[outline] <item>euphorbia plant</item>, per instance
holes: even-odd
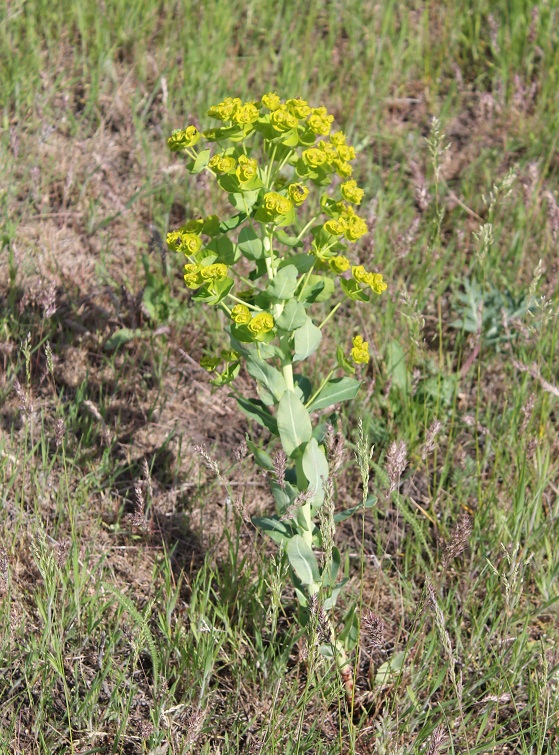
[[[356,210],[365,193],[351,177],[355,151],[341,131],[331,133],[333,118],[324,107],[312,107],[303,99],[282,100],[272,92],[253,103],[230,97],[209,109],[208,115],[223,123],[202,133],[193,125],[174,131],[168,141],[170,149],[188,157],[187,168],[193,175],[208,170],[226,194],[234,212],[226,219],[213,215],[192,219],[166,237],[170,248],[185,255],[184,279],[195,301],[219,308],[227,315],[228,348],[202,358],[201,365],[214,374],[214,386],[232,385],[243,365],[256,384],[259,399],[246,397],[233,388],[240,410],[282,442],[282,461],[248,440],[256,462],[270,474],[276,513],[252,521],[285,550],[299,603],[321,617],[324,654],[335,657],[348,693],[352,686],[352,673],[346,656],[348,631],[336,636],[326,612],[333,608],[343,580],[339,582],[340,552],[331,542],[326,548],[318,517],[328,489],[329,468],[325,447],[325,423],[317,420],[318,413],[337,403],[353,399],[360,385],[355,366],[369,362],[368,343],[356,334],[349,345],[336,347],[336,367],[314,386],[305,371],[305,363],[320,346],[326,326],[344,299],[367,304],[387,288],[382,275],[351,262],[350,246],[368,232],[366,223]],[[323,305],[337,296],[338,300],[324,317]],[[353,510],[336,516],[339,521]],[[315,319],[320,309],[324,319]],[[200,150],[203,141],[211,144]]]

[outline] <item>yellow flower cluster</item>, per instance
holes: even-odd
[[[288,198],[276,192],[267,192],[264,196],[264,203],[263,205],[269,217],[275,219],[288,213],[293,207],[292,201]]]
[[[331,129],[334,118],[327,113],[327,109],[322,106],[321,107],[313,109],[311,114],[308,119],[308,125],[311,131],[316,134],[322,136],[326,136],[330,134]]]
[[[222,263],[215,263],[209,265],[203,266],[199,264],[186,264],[184,267],[184,279],[185,283],[188,288],[195,289],[207,283],[223,280],[227,277],[228,270],[226,265]]]
[[[208,161],[208,167],[217,173],[224,174],[234,173],[237,163],[234,157],[224,154],[216,154]]]
[[[264,312],[260,312],[252,318],[248,324],[248,329],[255,335],[265,334],[274,328],[274,319],[271,314]]]
[[[340,274],[350,269],[351,264],[348,258],[342,255],[338,255],[329,260],[329,265],[332,271],[338,274]]]
[[[387,289],[387,285],[383,278],[382,274],[367,272],[363,266],[360,265],[352,267],[352,277],[358,282],[369,286],[373,292],[380,295],[382,293]]]
[[[286,132],[297,127],[298,125],[298,118],[290,112],[285,105],[280,105],[272,114],[270,117],[270,122],[274,128],[276,130],[281,133]]]
[[[332,134],[330,142],[320,140],[315,146],[303,151],[302,156],[303,162],[311,169],[315,169],[321,167],[331,172],[336,172],[342,177],[349,177],[352,173],[352,168],[349,162],[355,159],[355,152],[354,148],[345,144],[345,135],[341,132],[336,132],[336,134]]]
[[[294,206],[298,207],[301,206],[308,196],[309,194],[309,189],[301,183],[293,183],[288,186],[287,191],[288,195],[292,202]]]
[[[368,342],[364,341],[363,337],[359,335],[353,338],[353,347],[351,351],[351,356],[355,363],[360,364],[364,364],[368,363],[370,359]]]
[[[237,109],[242,107],[242,101],[238,98],[234,98],[228,97],[223,101],[213,106],[211,106],[207,112],[208,116],[226,122],[231,121]]]
[[[350,205],[345,205],[342,203],[338,203],[339,218],[333,218],[325,223],[324,227],[327,232],[333,235],[342,235],[349,241],[355,241],[367,233],[368,229],[366,222],[360,217]]]
[[[363,198],[364,194],[364,190],[359,187],[354,179],[346,182],[341,185],[341,194],[345,200],[354,204],[360,204]]]
[[[193,146],[198,142],[201,136],[200,132],[192,124],[183,130],[174,130],[167,141],[168,146],[171,151],[175,152],[183,150]]]
[[[236,174],[240,183],[245,183],[256,177],[258,173],[258,163],[256,159],[250,158],[243,154],[241,154],[238,159],[238,166],[236,169]]]
[[[250,332],[256,336],[266,333],[273,329],[275,323],[272,315],[265,312],[260,312],[252,316],[248,307],[242,304],[238,304],[231,310],[231,317],[236,324],[243,325],[247,325]]]
[[[236,304],[233,308],[231,312],[231,317],[234,321],[236,323],[240,325],[244,325],[249,323],[251,319],[250,309],[246,305],[240,304]]]
[[[194,255],[199,251],[202,245],[202,241],[198,235],[187,230],[192,224],[188,224],[177,231],[168,233],[166,237],[166,242],[169,248],[173,251],[178,251],[188,255]]]

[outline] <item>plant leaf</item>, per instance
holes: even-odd
[[[308,410],[313,411],[325,408],[339,402],[353,399],[357,393],[362,382],[349,377],[342,377],[333,379],[327,382],[314,401],[309,405]]]
[[[278,435],[278,426],[276,421],[266,407],[261,401],[253,399],[246,399],[238,397],[233,394],[229,394],[235,397],[240,408],[246,416],[270,430],[274,435]]]
[[[274,467],[272,459],[268,453],[259,447],[246,436],[246,440],[247,446],[249,450],[254,456],[256,463],[262,468],[268,471],[273,471]]]
[[[200,173],[205,168],[209,161],[210,157],[210,150],[206,149],[197,154],[196,158],[193,162],[190,168],[190,173],[195,174]]]
[[[290,529],[276,517],[273,516],[269,517],[252,517],[253,524],[272,538],[275,542],[282,543],[289,539],[290,535]]]
[[[371,300],[369,296],[365,291],[361,289],[358,282],[352,279],[346,280],[340,277],[340,285],[344,292],[351,300],[358,301],[362,301],[366,302]]]
[[[320,577],[317,560],[311,548],[305,541],[301,535],[296,534],[288,540],[286,547],[286,552],[291,566],[299,579],[303,585],[311,585],[319,582]]]
[[[274,397],[278,402],[286,389],[285,381],[281,372],[263,360],[259,359],[256,355],[251,354],[246,360],[246,364],[247,370],[251,376],[265,387]]]
[[[247,226],[242,229],[239,234],[237,246],[245,257],[252,260],[256,260],[262,258],[264,254],[264,249],[262,240],[251,227]]]
[[[345,510],[334,515],[334,522],[337,524],[342,522],[349,518],[354,514],[367,509],[374,507],[377,501],[377,497],[370,494],[366,500],[364,505],[359,505]]]
[[[109,337],[105,343],[105,348],[108,350],[114,350],[134,339],[141,337],[142,333],[140,329],[133,330],[128,328],[122,328],[117,330]]]
[[[279,270],[274,278],[269,284],[266,290],[268,294],[276,299],[283,300],[287,300],[292,298],[295,292],[297,285],[297,280],[298,272],[295,265],[289,264]]]
[[[382,686],[391,682],[395,676],[399,675],[403,666],[405,655],[405,651],[399,651],[393,655],[390,659],[381,665],[377,670],[375,677],[375,686]]]
[[[285,452],[289,457],[304,443],[308,442],[312,436],[312,427],[310,418],[308,412],[301,401],[294,392],[290,390],[286,390],[279,401],[277,413],[277,428]]]
[[[293,248],[298,247],[303,245],[303,242],[299,240],[295,237],[289,235],[281,229],[276,229],[274,233],[275,238],[281,243],[289,247]]]
[[[307,443],[302,459],[302,467],[309,484],[309,490],[315,490],[314,494],[311,500],[311,505],[320,505],[324,500],[324,485],[328,477],[329,472],[328,463],[324,452],[314,437]]]
[[[216,259],[220,262],[229,266],[238,261],[240,254],[238,247],[234,246],[230,239],[226,236],[218,236],[220,237],[215,237],[206,245],[206,249],[212,251],[217,255]]]
[[[293,357],[293,361],[300,361],[308,357],[317,349],[322,337],[322,331],[312,322],[311,318],[307,316],[305,323],[294,331],[294,346],[295,352]]]
[[[277,320],[277,325],[282,329],[288,331],[292,331],[302,326],[305,322],[307,315],[304,305],[294,299],[290,299],[286,304],[282,313]]]

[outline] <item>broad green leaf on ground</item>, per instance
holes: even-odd
[[[319,570],[317,560],[311,548],[305,541],[301,535],[296,534],[288,540],[286,547],[286,551],[290,564],[303,585],[310,585],[318,583],[320,578]]]
[[[295,353],[293,357],[293,361],[300,361],[308,357],[317,349],[322,337],[322,331],[312,322],[311,318],[307,316],[305,323],[294,331],[294,345]]]
[[[325,408],[341,401],[350,400],[354,398],[362,382],[349,377],[341,377],[328,381],[318,395],[307,408],[310,412]]]
[[[283,394],[279,402],[277,413],[277,427],[285,453],[290,456],[304,443],[308,442],[312,436],[312,427],[310,418],[308,412],[301,401],[293,391],[286,390]]]

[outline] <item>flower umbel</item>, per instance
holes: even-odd
[[[354,362],[358,364],[364,364],[368,363],[370,358],[369,351],[369,344],[359,335],[353,338],[353,347],[351,351],[351,355]]]
[[[192,124],[183,130],[174,130],[168,139],[167,142],[169,149],[173,152],[177,152],[194,146],[200,140],[201,136],[200,132]]]

